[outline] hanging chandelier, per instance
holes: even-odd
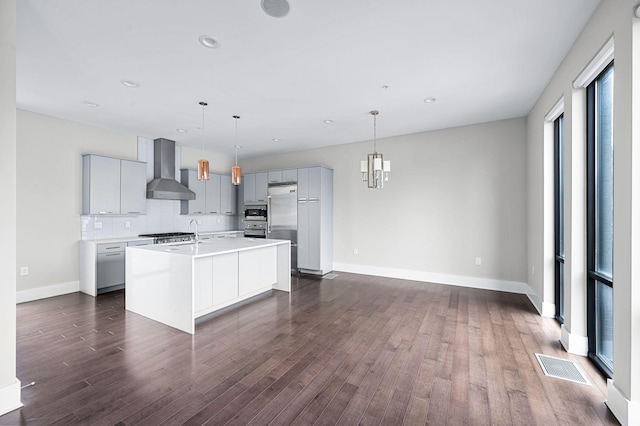
[[[203,158],[198,160],[197,167],[197,174],[198,180],[209,180],[209,161]],[[202,101],[198,104],[202,106],[202,131],[203,135],[202,142],[202,155],[204,158],[204,109],[208,104]]]
[[[235,164],[232,168],[231,179],[233,185],[241,185],[241,169],[238,165],[237,157],[238,153],[238,149],[242,147],[237,144],[237,128],[239,116],[235,115],[233,117],[235,120],[235,143],[236,141],[235,150]]]
[[[377,136],[376,119],[379,111],[373,109],[370,113],[374,119],[374,152],[367,155],[367,160],[361,161],[362,182],[367,182],[369,188],[377,189],[384,187],[384,181],[388,181],[388,175],[391,170],[390,160],[385,161],[383,158],[383,154],[377,152]]]

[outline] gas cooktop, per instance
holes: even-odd
[[[176,237],[187,236],[192,236],[196,235],[194,233],[182,232],[175,232],[171,233],[166,233],[144,234],[140,234],[139,237],[160,238]]]

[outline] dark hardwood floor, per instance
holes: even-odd
[[[114,292],[94,298],[78,293],[17,305],[17,376],[25,387],[22,392],[24,407],[0,417],[0,424],[67,425],[83,424],[110,425],[330,424],[483,425],[584,425],[617,424],[605,405],[606,382],[586,359],[564,353],[559,343],[560,328],[553,319],[540,317],[524,295],[520,295],[342,273],[333,280],[292,277],[293,293],[271,292],[229,309],[198,324],[194,337],[124,310],[124,292]],[[534,356],[534,352],[576,360],[594,385],[588,386],[544,376]]]

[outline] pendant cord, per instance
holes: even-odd
[[[377,153],[376,144],[377,146],[376,141],[377,136],[376,127],[376,120],[377,114],[374,114],[374,154]]]

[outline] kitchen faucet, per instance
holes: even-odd
[[[191,228],[191,224],[194,223],[195,223],[195,242],[197,243],[199,242],[198,223],[197,219],[191,219],[188,225],[188,229],[190,232]]]

